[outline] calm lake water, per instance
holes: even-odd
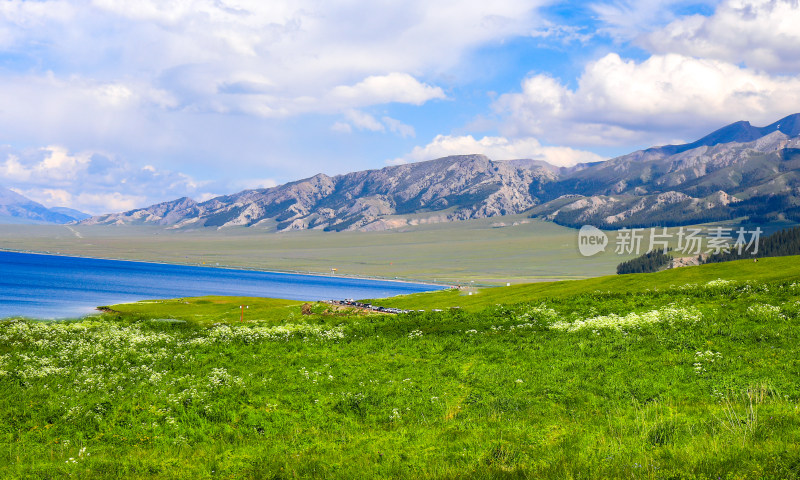
[[[45,319],[68,318],[94,313],[96,306],[151,299],[212,295],[249,296],[309,300],[376,298],[441,289],[436,286],[386,281],[201,267],[5,252],[0,252],[0,318],[15,316]]]

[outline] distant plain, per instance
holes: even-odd
[[[576,230],[519,215],[495,218],[413,226],[377,232],[344,232],[302,231],[277,233],[269,227],[178,230],[147,226],[0,225],[0,249],[56,253],[67,255],[198,265],[221,266],[266,270],[330,274],[333,267],[338,275],[407,279],[452,283],[498,284],[585,278],[613,274],[618,263],[633,256],[614,255],[612,246],[604,253],[588,258],[581,256],[577,249],[578,234]]]

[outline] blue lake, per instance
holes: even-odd
[[[388,281],[201,267],[5,252],[0,252],[0,318],[16,316],[44,319],[71,318],[97,312],[94,307],[140,300],[210,295],[251,296],[306,300],[377,298],[435,290],[443,287],[429,285]]]

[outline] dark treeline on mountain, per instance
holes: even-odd
[[[728,252],[722,252],[708,256],[704,263],[716,263],[736,260],[747,259],[762,257],[770,257],[794,255],[800,255],[800,227],[797,227],[777,232],[773,234],[759,239],[757,252],[753,254],[754,249],[752,247],[748,249],[743,248],[740,255],[738,249],[732,249]]]
[[[653,250],[631,260],[621,263],[617,267],[617,274],[645,273],[649,273],[657,271],[671,263],[672,257],[661,250]]]
[[[662,210],[652,210],[647,208],[612,223],[602,219],[593,220],[592,225],[604,230],[615,230],[626,228],[672,227],[690,224],[698,224],[733,220],[747,216],[750,224],[768,224],[772,222],[788,220],[800,222],[800,198],[788,193],[757,196],[728,205],[720,205],[696,211],[692,210],[691,201],[678,203]],[[579,228],[587,222],[584,210],[561,211],[553,221],[557,224],[573,228]]]
[[[800,221],[800,205],[798,205],[798,198],[790,194],[768,194],[770,195],[755,196],[736,204],[735,207],[735,213],[737,216],[748,217],[751,223],[759,223],[763,224],[784,219],[795,221]]]

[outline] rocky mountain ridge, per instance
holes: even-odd
[[[431,216],[443,221],[479,218],[523,212],[538,203],[538,187],[556,179],[557,174],[543,166],[519,166],[509,162],[495,162],[482,155],[464,155],[335,176],[321,174],[302,180],[267,189],[249,190],[233,195],[219,197],[201,203],[185,198],[123,213],[105,215],[86,220],[83,224],[126,224],[131,223],[179,226],[200,225],[210,227],[253,226],[268,221],[276,222],[278,230],[292,230],[313,228],[330,230],[375,229],[391,225],[387,217],[434,212]]]
[[[249,190],[199,203],[187,197],[131,211],[84,219],[83,224],[153,224],[181,228],[195,227],[270,226],[280,231],[306,229],[343,230],[380,230],[416,223],[437,222],[490,217],[526,212],[568,226],[590,224],[611,229],[629,226],[678,225],[745,216],[760,222],[800,217],[800,114],[792,115],[765,127],[754,127],[747,122],[736,122],[690,144],[655,147],[605,161],[568,168],[552,166],[540,160],[493,161],[482,155],[463,155],[334,176],[319,175],[267,189]]]
[[[560,198],[533,209],[532,214],[569,226],[590,224],[605,228],[617,228],[626,226],[677,225],[745,217],[760,221],[800,218],[800,136],[791,137],[780,131],[775,131],[750,142],[732,142],[710,146],[701,146],[672,155],[661,152],[643,151],[616,158],[560,179],[550,192],[586,192],[580,195]]]

